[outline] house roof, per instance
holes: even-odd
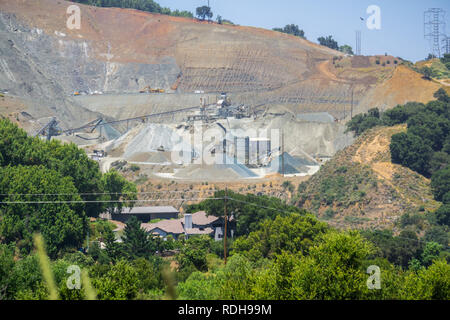
[[[148,232],[152,233],[155,229],[160,229],[167,233],[178,234],[182,234],[184,233],[184,229],[182,223],[182,219],[176,219],[172,220],[162,220],[156,223],[150,223],[146,224],[146,223],[141,224],[141,228],[142,228]]]
[[[189,235],[195,235],[210,234],[214,232],[214,230],[213,229],[208,227],[203,230],[201,230],[198,228],[196,228],[186,229],[186,233]]]
[[[192,221],[194,225],[208,225],[218,220],[218,217],[212,216],[213,215],[207,216],[207,215],[205,211],[200,211],[193,214],[192,215]]]
[[[171,206],[148,206],[146,207],[142,207],[124,208],[122,209],[121,214],[142,214],[161,213],[178,213],[180,212],[173,207]]]
[[[154,233],[157,228],[167,233],[176,234],[185,234],[191,235],[210,234],[214,232],[213,228],[208,227],[203,230],[196,228],[184,229],[184,218],[179,218],[181,219],[163,220],[156,223],[142,223],[140,227],[150,233]],[[204,226],[209,225],[214,222],[220,218],[213,216],[207,216],[205,211],[200,211],[192,214],[192,219],[193,225]]]

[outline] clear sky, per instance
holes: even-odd
[[[424,11],[430,8],[442,8],[447,12],[446,19],[447,25],[446,32],[450,37],[450,0],[210,0],[210,5],[214,14],[214,19],[219,15],[240,25],[252,26],[270,29],[293,23],[303,29],[308,40],[317,42],[317,37],[331,35],[340,45],[349,43],[355,50],[355,30],[362,29],[362,55],[388,54],[401,57],[414,62],[425,58],[431,50],[428,41],[424,39]],[[173,9],[187,10],[195,13],[195,7],[207,4],[207,0],[156,0],[161,6]],[[365,19],[369,17],[365,10],[371,5],[378,5],[381,10],[381,30],[369,30],[366,26],[366,22],[361,20],[360,16]]]

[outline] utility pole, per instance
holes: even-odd
[[[361,54],[361,32],[362,31],[358,30],[356,32],[356,48],[355,52],[357,56],[360,56]]]
[[[345,122],[346,118],[346,103],[344,103],[344,115],[343,119]]]
[[[352,90],[351,103],[351,119],[353,119],[353,112],[354,96],[354,89],[352,86]]]
[[[208,0],[208,8],[211,9],[210,4],[210,0]],[[209,23],[211,19],[210,19],[208,15],[208,21]]]
[[[87,235],[87,245],[86,252],[89,252],[89,232],[90,226],[88,226]]]
[[[227,205],[228,191],[226,186],[225,190],[224,215],[224,263],[226,266],[227,260],[227,223],[228,219],[227,210]]]
[[[282,138],[281,155],[282,167],[281,169],[283,177],[284,177],[285,173],[285,169],[284,154],[284,131],[282,128]]]

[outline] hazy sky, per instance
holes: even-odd
[[[210,5],[214,14],[214,19],[219,15],[237,24],[271,29],[293,23],[303,29],[308,40],[316,42],[319,36],[333,35],[340,45],[349,43],[355,50],[355,30],[362,29],[362,54],[367,55],[383,54],[386,52],[391,55],[401,57],[408,60],[415,61],[424,59],[430,51],[428,41],[424,39],[424,11],[429,8],[443,8],[447,13],[446,17],[447,25],[446,33],[450,35],[450,0],[323,0],[210,0]],[[202,5],[207,4],[207,0],[156,0],[160,5],[174,9],[188,10],[195,13],[195,8]],[[370,16],[366,12],[369,5],[378,5],[381,10],[381,30],[368,30],[365,21],[361,21],[360,17],[366,18]]]

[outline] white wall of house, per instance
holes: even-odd
[[[216,227],[215,232],[215,237],[214,235],[215,241],[221,241],[223,238],[223,233],[224,235],[222,228],[223,227]]]

